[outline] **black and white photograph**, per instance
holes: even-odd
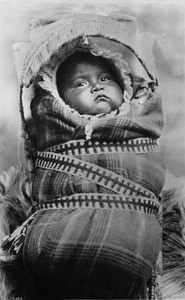
[[[37,300],[106,299],[185,300],[185,87],[185,2],[180,0],[46,0],[0,0],[0,88],[1,92],[0,109],[0,300]]]

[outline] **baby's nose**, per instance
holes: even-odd
[[[92,86],[91,92],[94,93],[92,92],[96,92],[102,90],[103,90],[103,88],[102,84],[98,81],[96,82],[92,85]]]

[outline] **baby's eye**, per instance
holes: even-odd
[[[110,75],[103,75],[102,77],[101,75],[100,81],[104,81],[102,82],[107,81],[112,79],[112,76]]]
[[[87,85],[87,82],[85,81],[79,81],[81,82],[77,82],[75,85],[75,87],[82,87]]]

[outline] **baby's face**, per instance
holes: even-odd
[[[123,100],[123,95],[122,91],[112,73],[108,64],[106,64],[98,59],[97,63],[81,62],[76,63],[70,66],[65,74],[65,84],[63,90],[63,95],[65,102],[75,109],[81,114],[85,114],[94,115],[102,113],[108,113],[113,110],[117,108],[122,104]]]

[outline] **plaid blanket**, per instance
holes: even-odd
[[[38,150],[42,150],[37,155],[33,193],[33,198],[36,203],[37,213],[28,228],[23,246],[23,259],[25,267],[35,278],[38,290],[46,297],[61,299],[61,295],[65,298],[101,298],[142,299],[146,298],[147,285],[161,248],[161,230],[156,215],[159,206],[158,197],[164,184],[164,169],[159,147],[156,140],[160,135],[163,123],[161,100],[156,87],[148,86],[146,102],[138,107],[134,102],[128,113],[118,111],[113,117],[101,116],[93,125],[91,140],[86,140],[85,127],[90,120],[80,117],[77,113],[66,114],[62,105],[48,91],[38,90],[36,96],[32,102],[32,110],[38,133]],[[137,99],[143,82],[135,78],[135,99]]]
[[[146,283],[151,274],[151,270],[155,263],[160,247],[160,231],[159,224],[154,216],[112,209],[98,209],[84,208],[82,209],[63,209],[43,210],[38,213],[29,227],[27,232],[23,250],[23,257],[26,268],[33,274],[39,289],[46,299],[51,298],[84,299],[142,299],[146,298]]]

